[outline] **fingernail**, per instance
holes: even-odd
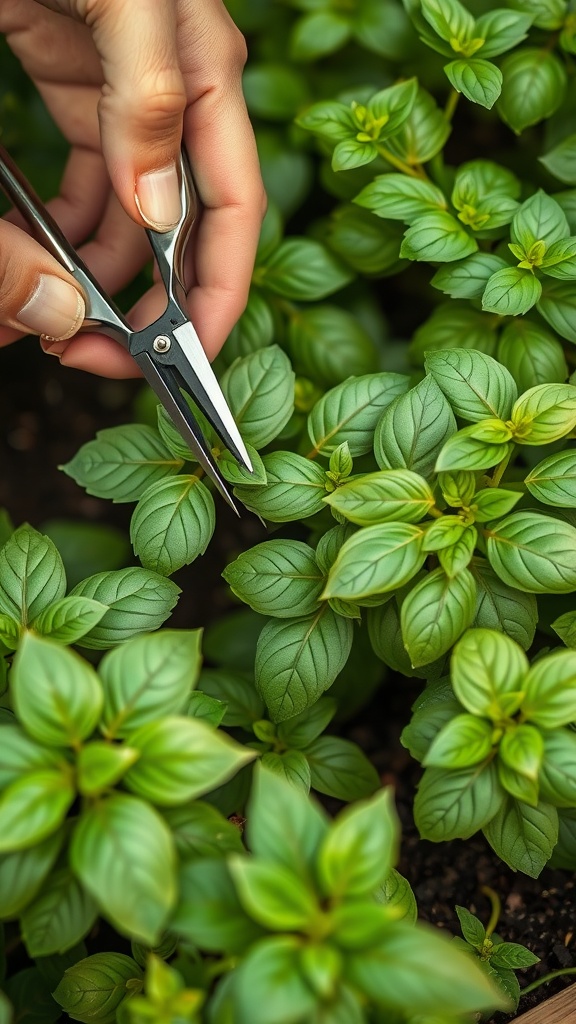
[[[182,210],[181,206],[180,191],[177,169],[175,164],[171,164],[164,168],[140,175],[137,180],[135,198],[136,204],[142,216],[152,228],[159,230],[168,230],[176,226],[180,219]]]
[[[57,277],[48,275],[41,275],[37,286],[31,297],[18,313],[17,318],[22,325],[33,333],[40,334],[51,342],[66,340],[74,335],[84,320],[85,308],[83,297],[75,287]]]

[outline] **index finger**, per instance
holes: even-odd
[[[195,235],[194,282],[188,296],[189,315],[210,358],[217,354],[246,306],[257,246],[266,202],[254,136],[242,94],[240,61],[212,89],[204,91],[188,107],[184,120],[184,138],[192,165],[196,185],[203,207]]]

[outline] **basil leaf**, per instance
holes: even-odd
[[[258,642],[256,658],[256,685],[265,701],[273,722],[281,722],[311,706],[334,681],[349,657],[353,634],[352,621],[342,618],[325,605],[312,616],[279,622],[271,621],[263,629]]]
[[[456,60],[445,65],[444,70],[451,84],[456,91],[465,95],[467,99],[490,110],[502,92],[502,71],[489,61],[482,58],[475,58],[465,60]]]
[[[157,943],[176,900],[175,851],[170,831],[161,817],[149,804],[129,794],[115,793],[83,811],[74,830],[70,851],[70,861],[73,871],[98,904],[102,912],[122,934],[127,934],[151,946]]]
[[[530,471],[524,482],[530,493],[544,504],[562,508],[571,508],[576,507],[576,451],[568,450],[547,457]]]
[[[320,845],[328,827],[328,819],[321,806],[282,779],[261,767],[255,766],[254,779],[248,808],[247,827],[249,846],[254,854],[266,861],[278,863],[297,871],[300,877],[312,878]]]
[[[503,84],[502,91],[498,104],[498,112],[503,121],[518,134],[528,127],[550,116],[558,109],[564,97],[566,86],[566,73],[562,64],[555,54],[535,47],[525,47],[505,57],[502,63]]]
[[[378,216],[383,218],[403,221],[409,225],[417,218],[435,210],[446,210],[447,206],[446,200],[441,190],[432,183],[400,174],[392,173],[378,176],[362,190],[355,200],[357,204],[370,210]]]
[[[568,375],[564,352],[557,338],[545,328],[527,319],[516,319],[507,325],[502,332],[498,348],[498,360],[507,368],[514,378],[520,394],[538,384],[563,382]]]
[[[473,620],[476,596],[476,588],[473,576],[465,568],[453,577],[448,577],[442,568],[438,568],[416,584],[403,601],[401,613],[402,636],[413,667],[429,664],[448,651]]]
[[[128,424],[99,431],[94,440],[82,446],[72,460],[60,468],[89,494],[119,502],[137,501],[149,486],[178,472],[183,463],[182,458],[175,456],[155,429],[141,424]]]
[[[433,474],[436,458],[448,437],[456,432],[456,422],[449,404],[432,376],[427,376],[417,385],[405,394],[398,396],[384,412],[378,421],[374,437],[374,449],[376,460],[381,469],[406,468],[426,478]]]
[[[311,1018],[317,1005],[317,997],[302,975],[299,963],[301,944],[299,937],[288,935],[269,938],[254,945],[241,963],[234,984],[234,1003],[242,1021],[250,1021],[254,1024],[269,1024],[273,1021],[279,1024],[293,1020]],[[254,992],[259,992],[259,999],[254,1001]]]
[[[539,774],[540,793],[543,799],[557,807],[574,808],[576,795],[576,735],[569,729],[560,728],[543,731],[544,750],[542,763]]]
[[[178,475],[177,477],[154,484],[145,491],[134,510],[130,526],[130,536],[135,553],[145,567],[166,577],[204,553],[215,529],[215,511],[213,498],[206,486],[194,475]]]
[[[435,504],[434,496],[425,480],[417,474],[407,469],[387,469],[379,472],[368,474],[343,483],[323,500],[352,523],[364,526],[393,521],[408,522],[417,522],[425,516]]]
[[[446,211],[441,210],[418,217],[406,231],[400,250],[400,257],[418,261],[449,262],[462,259],[477,250],[478,246],[476,241],[463,227],[459,221]]]
[[[319,699],[311,708],[279,724],[277,731],[278,738],[289,748],[306,749],[326,728],[336,713],[337,705],[333,699],[324,697]]]
[[[217,809],[206,803],[194,801],[183,806],[174,808],[165,808],[162,813],[168,824],[175,840],[178,855],[182,863],[208,858],[214,859],[226,857],[230,853],[241,853],[244,849],[239,828],[231,822],[225,819]]]
[[[377,370],[377,352],[372,338],[360,322],[343,308],[329,305],[319,305],[306,309],[300,309],[290,318],[287,342],[288,348],[296,370],[329,388],[340,383],[350,376],[367,374]]]
[[[574,161],[576,154],[576,134],[571,134],[563,139],[543,156],[539,158],[540,162],[561,182],[572,185],[576,185],[576,170],[574,165]]]
[[[54,998],[65,1012],[83,1016],[88,1015],[105,1024],[111,1024],[116,1018],[116,1011],[127,995],[132,995],[142,987],[142,971],[132,958],[120,953],[97,953],[79,961],[66,970],[54,993]]]
[[[32,623],[32,627],[36,633],[46,637],[55,642],[67,645],[74,644],[100,621],[108,609],[106,605],[88,598],[71,596],[59,599],[48,606],[43,611]]]
[[[229,861],[230,872],[241,904],[247,914],[259,924],[274,931],[305,931],[311,926],[319,911],[315,894],[312,889],[291,869],[281,864],[272,864],[238,855],[233,855]]]
[[[0,855],[0,914],[4,920],[16,917],[37,895],[57,858],[65,837],[63,828],[26,849]]]
[[[326,493],[326,478],[324,470],[312,461],[292,452],[277,451],[264,456],[263,463],[267,478],[267,484],[262,487],[236,487],[233,492],[243,504],[250,510],[273,522],[285,522],[314,515],[323,508],[323,499]]]
[[[170,923],[171,930],[183,938],[209,952],[223,952],[241,954],[262,935],[262,929],[247,916],[240,903],[226,862],[222,858],[191,861],[184,864],[180,872],[178,905]]]
[[[404,523],[384,523],[358,531],[342,547],[330,571],[323,595],[324,598],[338,598],[355,600],[397,589],[411,579],[423,565],[426,555],[422,548],[423,531],[416,526]]]
[[[504,582],[511,586],[532,593],[569,593],[576,587],[576,528],[564,522],[534,512],[516,512],[485,531],[487,555],[492,567]]]
[[[537,310],[541,315],[560,336],[572,342],[576,342],[576,300],[574,287],[572,281],[556,281],[546,280],[543,284],[542,296],[537,306]]]
[[[264,265],[256,269],[255,282],[263,288],[288,299],[310,301],[322,299],[345,286],[353,279],[354,274],[341,263],[320,243],[310,239],[293,237],[283,241]]]
[[[313,549],[303,542],[278,539],[267,541],[257,545],[242,554],[221,573],[234,594],[256,611],[280,618],[292,618],[309,614],[316,609],[323,586],[324,576],[317,564]]]
[[[272,345],[253,352],[232,364],[221,377],[220,385],[233,413],[244,440],[260,450],[277,436],[289,420],[294,410],[294,374],[288,356],[276,345]]]
[[[396,397],[408,390],[409,380],[405,375],[385,372],[350,378],[329,391],[316,403],[308,419],[308,434],[314,447],[313,453],[329,457],[340,444],[347,440],[353,459],[371,450],[375,428],[382,411],[388,407]]]
[[[537,807],[531,807],[507,796],[506,801],[484,828],[484,834],[499,858],[514,870],[519,870],[531,877],[537,878],[550,858],[558,837],[558,817],[556,809],[543,802],[539,803]]]
[[[467,839],[480,829],[484,828],[497,813],[504,799],[505,795],[499,782],[494,762],[487,764],[447,771],[440,768],[427,768],[420,782],[414,805],[414,815],[421,837],[437,842],[458,838]]]
[[[537,445],[547,444],[559,440],[576,427],[576,387],[570,384],[541,384],[532,388],[519,398],[513,407],[511,420],[515,427],[515,436],[522,444]]]
[[[314,789],[321,793],[347,802],[364,798],[372,794],[379,787],[379,777],[374,767],[358,747],[350,741],[334,736],[319,736],[305,748],[305,754],[311,769],[311,784]]]
[[[518,268],[509,267],[498,271],[489,279],[482,297],[482,309],[503,316],[515,316],[525,314],[537,303],[541,296],[542,290],[541,282],[529,271]]]
[[[384,882],[397,858],[400,828],[393,801],[392,790],[388,788],[380,791],[374,796],[342,811],[334,821],[320,848],[318,859],[318,872],[320,884],[324,893],[336,899],[368,897]]]
[[[527,674],[524,684],[525,697],[522,708],[524,717],[542,728],[551,729],[568,724],[576,719],[576,652],[569,650],[557,650],[534,663]]]
[[[264,707],[263,703],[255,688],[253,679],[230,670],[220,669],[204,669],[201,674],[198,683],[199,690],[225,703],[226,709],[221,723],[228,727],[238,726],[246,728],[263,717]]]
[[[387,147],[396,155],[411,165],[427,162],[441,150],[450,134],[450,125],[434,99],[424,88],[419,87],[411,110],[397,134],[387,141]]]
[[[29,955],[34,958],[65,952],[82,940],[92,927],[97,915],[97,907],[94,901],[85,891],[69,870],[65,868],[53,874],[47,881],[40,896],[28,905],[21,918],[22,936]]]
[[[490,722],[475,717],[471,714],[458,714],[447,722],[435,737],[423,760],[423,765],[441,768],[457,768],[473,766],[485,760],[491,752],[493,727]]]
[[[457,698],[472,715],[480,715],[498,721],[507,714],[513,714],[520,705],[529,664],[525,654],[519,646],[508,637],[494,630],[476,628],[468,630],[455,647],[452,658],[452,684]],[[516,707],[510,707],[510,695],[519,695]]]
[[[531,645],[534,638],[538,616],[536,599],[533,594],[523,592],[509,586],[500,579],[486,561],[474,558],[469,567],[476,581],[477,587],[477,603],[473,625],[478,628],[495,629],[508,635],[526,651]]]
[[[483,294],[489,279],[498,271],[504,269],[507,265],[499,256],[489,253],[475,253],[462,260],[439,268],[430,282],[434,287],[456,299],[471,299],[480,298]]]
[[[490,57],[498,55],[512,48],[525,39],[532,22],[532,15],[505,10],[496,9],[480,16],[476,21],[475,33],[486,41],[481,49],[483,57]]]
[[[311,785],[311,774],[308,762],[303,752],[299,750],[288,750],[281,753],[269,751],[262,755],[261,762],[265,768],[281,777],[307,794],[309,793]]]
[[[33,846],[55,833],[62,823],[75,797],[74,787],[66,770],[45,769],[27,773],[7,787],[0,797],[0,854],[22,850]]]
[[[11,616],[24,626],[35,619],[50,605],[64,596],[66,588],[65,572],[61,557],[52,541],[26,524],[14,531],[0,550],[0,611]]]
[[[507,370],[491,357],[482,352],[456,348],[451,350],[431,352],[426,355],[426,369],[430,372],[450,403],[455,415],[471,422],[479,422],[488,417],[507,419],[511,413],[512,405],[517,396],[517,389],[513,379]]]
[[[411,924],[415,924],[417,919],[417,903],[410,884],[396,869],[392,868],[383,884],[375,890],[374,897],[377,901],[394,910],[395,920],[404,921]]]
[[[105,604],[108,609],[99,623],[77,641],[79,646],[94,649],[106,649],[124,641],[139,633],[158,629],[166,619],[177,602],[180,588],[171,581],[147,569],[135,567],[116,571],[99,573],[86,579],[73,588],[71,595],[91,598]]]

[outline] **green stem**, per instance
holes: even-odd
[[[489,486],[494,487],[498,486],[504,474],[515,451],[515,446],[513,446],[505,457],[497,466],[491,479]]]
[[[422,166],[412,167],[404,161],[397,157],[385,147],[377,144],[376,148],[380,156],[393,166],[405,174],[423,180],[428,180],[427,175]]]
[[[486,937],[489,938],[496,928],[501,912],[501,902],[497,893],[490,887],[484,884],[481,888],[481,892],[489,899],[491,906],[491,913],[489,921],[486,927]]]
[[[452,89],[448,96],[444,111],[444,116],[446,120],[450,122],[452,120],[460,98],[460,94],[456,89]]]
[[[570,968],[560,969],[544,975],[524,988],[520,990],[520,997],[521,997],[533,991],[542,985],[557,978],[562,976],[576,974],[576,967],[572,967]]]

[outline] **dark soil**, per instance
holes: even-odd
[[[381,775],[382,783],[394,785],[403,829],[402,859],[398,869],[409,879],[417,898],[420,917],[449,932],[459,932],[454,904],[464,905],[487,923],[491,907],[479,887],[487,884],[499,894],[503,909],[498,931],[504,940],[524,943],[542,960],[538,965],[520,973],[521,987],[551,971],[576,965],[576,891],[573,878],[568,872],[545,870],[537,881],[511,871],[496,857],[482,837],[437,845],[419,840],[410,811],[420,770],[399,743],[399,733],[408,719],[410,706],[423,684],[401,678],[396,685],[384,685],[370,705],[345,731],[370,755]],[[116,505],[87,495],[56,467],[71,458],[83,442],[92,439],[97,430],[131,420],[132,403],[141,386],[137,381],[108,381],[61,368],[57,360],[42,355],[35,340],[29,339],[0,353],[0,506],[6,507],[17,524],[25,520],[37,527],[50,518],[79,518],[89,522],[107,522],[127,529],[132,506]],[[239,549],[264,539],[265,533],[251,516],[239,521],[223,507],[218,512],[229,528],[218,531],[207,556],[175,577],[187,594],[170,623],[186,628],[207,623],[223,610],[227,597],[219,576],[235,544]],[[527,1011],[574,980],[566,976],[544,986],[521,1000],[519,1013]]]

